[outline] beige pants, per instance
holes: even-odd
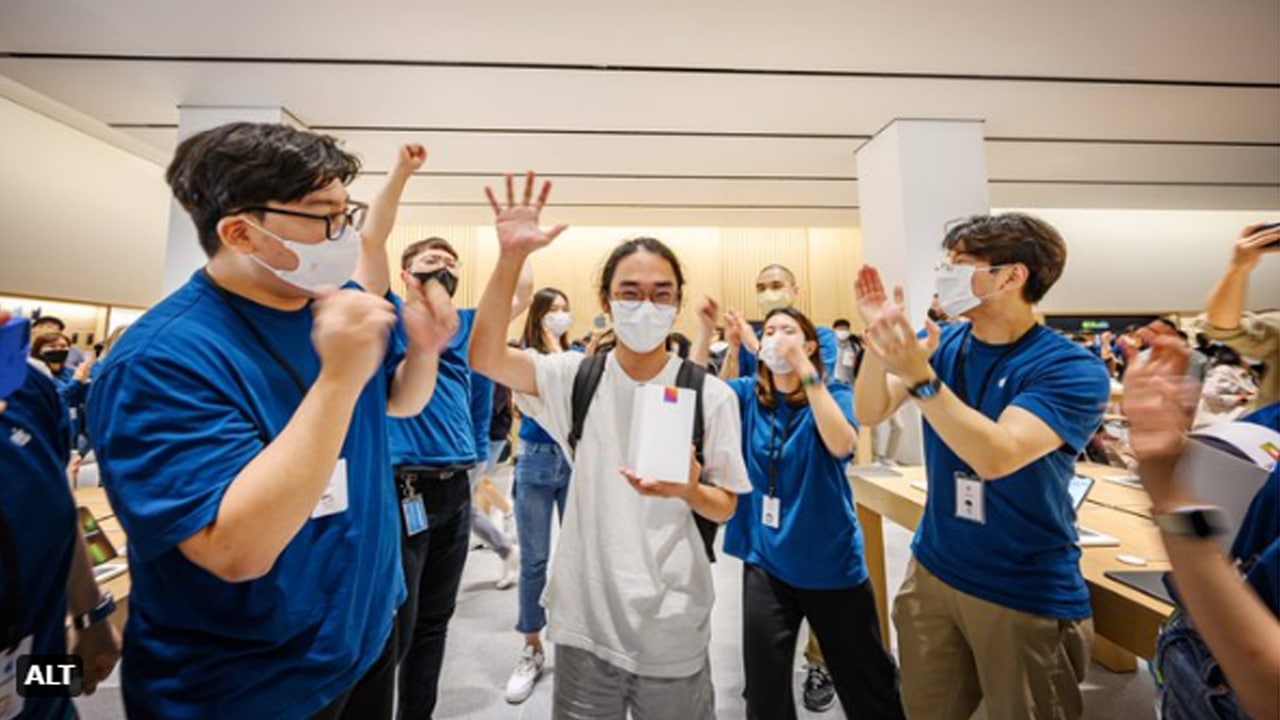
[[[1067,621],[1020,612],[965,594],[938,579],[912,558],[891,612],[898,636],[902,697],[907,716],[913,720],[967,720],[984,698],[989,720],[1076,720],[1082,716],[1083,702],[1079,687],[1088,667],[1093,634],[1092,619]]]

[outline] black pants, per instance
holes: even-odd
[[[797,717],[793,695],[793,668],[797,638],[801,620],[807,618],[821,646],[837,694],[847,714],[856,718],[904,719],[898,688],[898,670],[883,644],[870,580],[853,587],[831,590],[811,590],[794,587],[774,577],[756,565],[744,564],[743,595],[743,644],[746,684],[747,716],[753,720],[790,720]]]
[[[404,720],[426,720],[432,717],[437,700],[438,684],[443,661],[448,624],[455,610],[456,598],[468,552],[471,495],[467,472],[459,471],[447,480],[427,479],[414,483],[423,498],[428,517],[428,529],[411,537],[403,537],[402,556],[408,598],[396,616],[401,638],[398,717]]]
[[[396,659],[398,652],[398,629],[393,625],[392,632],[381,655],[357,683],[313,716],[310,720],[391,720],[393,713]]]

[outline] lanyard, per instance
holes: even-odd
[[[257,342],[290,377],[301,394],[305,397],[307,388],[296,369],[269,343],[258,328],[244,312],[234,301],[229,292],[218,285],[209,274],[207,270],[204,270],[205,278],[216,291],[226,304],[240,319],[247,327]]]
[[[6,652],[17,646],[21,639],[21,629],[22,619],[19,598],[20,593],[17,552],[10,527],[4,515],[0,512],[0,559],[3,563],[3,577],[5,598],[2,611],[3,615],[4,648]]]
[[[1013,353],[1038,330],[1038,325],[1033,327],[1012,343],[1000,354],[987,370],[979,387],[978,395],[974,398],[969,397],[966,368],[967,364],[967,357],[970,351],[972,338],[972,328],[968,329],[956,361],[956,391],[960,398],[969,406],[978,409],[989,389],[989,385],[996,372]]]
[[[784,428],[781,443],[778,442],[777,432],[778,428],[777,416],[783,399],[777,398],[779,404],[770,412],[770,440],[767,449],[768,460],[767,471],[769,482],[768,497],[774,497],[777,489],[777,474],[783,450],[789,434],[789,420]]]

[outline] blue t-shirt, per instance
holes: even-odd
[[[470,407],[473,427],[475,432],[474,444],[477,450],[476,464],[486,463],[488,456],[489,434],[493,411],[493,394],[494,382],[489,378],[473,370],[471,378],[470,399]]]
[[[736,512],[725,527],[724,552],[757,565],[789,585],[809,589],[837,589],[859,585],[868,578],[863,556],[863,537],[854,508],[851,487],[845,472],[850,457],[833,457],[822,442],[810,405],[793,407],[782,401],[775,410],[764,407],[756,396],[754,378],[738,378],[727,382],[738,398],[742,421],[743,453],[754,492],[739,496]],[[776,472],[774,496],[779,499],[781,511],[778,529],[762,525],[762,505],[769,492],[771,471]],[[843,383],[831,383],[827,387],[849,423],[857,428],[853,412],[852,388]]]
[[[939,346],[930,361],[936,373],[957,395],[982,399],[972,405],[993,421],[1009,406],[1016,406],[1035,415],[1057,433],[1065,445],[1001,479],[984,481],[985,525],[956,516],[956,473],[972,471],[941,439],[926,419],[924,423],[924,445],[929,491],[924,513],[911,546],[917,560],[938,578],[961,591],[1015,610],[1063,619],[1077,619],[1091,615],[1088,591],[1080,570],[1074,512],[1067,489],[1074,472],[1075,459],[1099,426],[1109,397],[1110,383],[1104,364],[1086,350],[1038,324],[1013,344],[991,345],[972,337],[970,323],[955,323],[943,329]],[[964,384],[958,380],[958,357],[967,343]]]
[[[474,419],[471,393],[473,374],[468,361],[468,348],[475,317],[475,309],[462,309],[458,311],[459,323],[458,330],[439,359],[436,385],[428,404],[420,414],[410,418],[388,418],[392,466],[415,465],[442,466],[475,464],[479,455],[476,441],[479,436]],[[407,340],[402,327],[397,329],[397,345],[402,348],[407,347]],[[482,448],[487,453],[487,424]],[[392,294],[393,301],[399,309],[403,302]]]
[[[66,655],[67,584],[78,528],[75,508],[64,472],[70,453],[67,418],[52,381],[35,370],[29,370],[24,383],[9,396],[7,408],[0,416],[0,511],[9,527],[17,557],[17,588],[8,586],[4,573],[0,573],[0,610],[12,594],[18,598],[19,632],[17,640],[32,636],[32,654]],[[26,698],[22,720],[65,718],[72,704],[68,698]],[[10,619],[0,619],[0,643],[5,651],[11,639],[2,636]]]
[[[523,443],[530,443],[553,444],[557,441],[548,433],[532,418],[528,416],[522,416],[519,429],[518,436]]]
[[[401,567],[399,510],[390,471],[385,420],[389,382],[400,357],[393,350],[358,398],[341,451],[346,468],[349,510],[305,522],[264,577],[240,583],[225,582],[186,558],[177,545],[214,521],[224,492],[237,475],[283,431],[304,397],[283,363],[288,363],[308,388],[319,373],[319,359],[311,343],[312,308],[291,311],[268,308],[238,296],[223,297],[199,271],[188,282],[145,314],[117,343],[89,392],[89,415],[106,492],[128,536],[132,590],[122,656],[123,690],[128,702],[159,718],[225,717],[286,719],[308,717],[352,686],[381,654],[391,631],[394,613],[406,595]],[[284,362],[277,361],[263,345],[268,343]]]
[[[1231,555],[1239,561],[1248,581],[1274,614],[1280,618],[1280,464],[1277,464],[1255,496],[1240,526],[1233,544]],[[1280,403],[1273,403],[1242,418],[1243,422],[1252,422],[1280,432]]]
[[[816,327],[820,355],[824,365],[827,379],[834,378],[839,354],[839,342],[833,330],[823,324]],[[739,377],[747,378],[756,376],[758,365],[758,361],[756,355],[748,350],[743,344],[739,346]],[[757,338],[761,336],[762,330],[757,333]]]

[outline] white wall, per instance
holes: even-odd
[[[1051,289],[1040,308],[1047,312],[1153,311],[1200,311],[1207,295],[1227,265],[1233,243],[1242,227],[1255,222],[1280,220],[1280,209],[1274,212],[1031,209],[1026,211],[1048,221],[1059,230],[1068,244],[1068,264],[1060,281]],[[1265,257],[1252,274],[1246,308],[1280,308],[1280,253]]]
[[[164,181],[162,167],[0,97],[0,255],[0,294],[41,296],[122,305],[147,305],[159,299],[170,194]]]

